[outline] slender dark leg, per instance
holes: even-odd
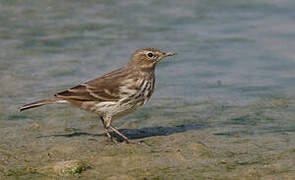
[[[102,117],[101,116],[101,120],[104,126],[106,133],[107,137],[111,139],[113,142],[117,143],[117,142],[110,134],[109,129],[110,129],[121,137],[124,138],[122,139],[128,143],[130,143],[129,139],[121,133],[114,127],[110,124],[110,119],[109,121],[104,121],[106,120]],[[106,119],[108,120],[108,118]]]
[[[101,120],[105,130],[106,134],[109,139],[113,139],[112,138],[108,130],[108,129],[105,124],[103,117],[101,117]]]
[[[128,143],[129,143],[129,139],[121,133],[114,127],[111,125],[110,124],[109,128],[121,137]]]

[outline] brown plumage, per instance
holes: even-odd
[[[111,137],[109,130],[113,131],[123,138],[128,143],[128,139],[115,128],[111,124],[111,120],[112,120],[133,111],[138,107],[146,103],[151,96],[154,88],[154,83],[155,79],[154,74],[156,64],[162,59],[166,57],[175,55],[176,54],[171,52],[165,53],[156,49],[148,48],[146,49],[139,49],[132,54],[131,58],[126,66],[111,72],[103,76],[84,83],[57,94],[52,98],[27,104],[21,107],[20,111],[41,106],[46,104],[61,103],[68,103],[74,106],[85,110],[89,112],[97,113],[100,117],[106,130],[106,134],[110,139]]]

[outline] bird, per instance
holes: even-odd
[[[54,104],[65,103],[98,115],[104,127],[106,136],[114,141],[113,137],[111,135],[112,131],[120,137],[127,143],[131,141],[116,128],[112,125],[112,121],[134,111],[139,107],[147,103],[153,93],[155,81],[155,66],[164,58],[177,54],[173,52],[166,52],[153,48],[143,48],[141,49],[137,49],[131,56],[127,64],[122,67],[95,79],[88,81],[69,89],[55,94],[53,97],[46,99],[23,105],[18,109],[21,111],[49,104]]]

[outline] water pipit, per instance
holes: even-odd
[[[171,52],[166,53],[156,49],[150,48],[139,49],[134,52],[129,60],[128,64],[103,76],[84,83],[62,92],[56,94],[51,98],[27,104],[21,107],[20,111],[48,104],[59,103],[67,103],[71,105],[87,111],[98,114],[103,124],[106,131],[106,135],[113,140],[110,131],[114,132],[124,139],[127,142],[129,142],[128,138],[121,133],[111,124],[113,120],[129,113],[146,103],[150,98],[153,92],[155,79],[155,67],[162,58],[175,55],[175,53]]]

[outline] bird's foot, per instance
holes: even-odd
[[[128,145],[130,142],[130,140],[124,135],[115,128],[114,127],[110,125],[109,128],[123,139],[123,141],[125,141]]]

